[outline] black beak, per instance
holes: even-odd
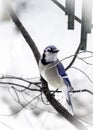
[[[53,50],[52,53],[58,53],[60,51],[58,50]]]

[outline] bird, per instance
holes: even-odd
[[[53,87],[56,87],[58,89],[64,87],[62,86],[66,86],[66,99],[67,103],[70,107],[73,113],[73,108],[71,98],[70,93],[73,89],[73,88],[67,74],[63,65],[60,60],[59,60],[57,55],[58,55],[59,50],[53,45],[48,45],[50,46],[47,46],[44,50],[42,55],[39,61],[39,70],[41,75],[47,82],[47,83]]]

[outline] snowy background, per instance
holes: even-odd
[[[80,42],[80,29],[81,25],[75,21],[75,30],[67,30],[67,16],[65,16],[64,12],[58,8],[55,4],[50,1],[52,0],[28,0],[30,1],[24,0],[9,0],[16,13],[27,30],[28,31],[38,47],[41,53],[46,46],[51,44],[56,46],[60,51],[58,56],[60,60],[66,57],[74,54]],[[0,0],[0,76],[5,75],[11,75],[20,77],[24,78],[28,78],[39,77],[38,67],[31,51],[29,47],[26,43],[24,39],[7,14],[6,10]],[[18,110],[19,106],[13,99],[9,93],[6,89],[1,88],[0,91],[0,129],[5,130],[13,129],[14,130],[21,130],[19,129],[26,130],[57,130],[76,130],[73,126],[63,118],[59,116],[56,112],[52,113],[53,112],[48,112],[48,108],[41,106],[35,110],[24,110],[17,115],[10,116],[14,109]],[[93,130],[93,96],[87,93],[73,94],[72,97],[73,105],[75,114],[81,119],[82,119],[89,130]],[[69,69],[67,72],[75,89],[88,89],[93,91],[93,82],[90,82],[88,78],[80,72],[74,69]],[[77,59],[73,66],[77,67],[85,72],[93,80],[93,65],[88,65],[81,61],[82,60]],[[81,19],[81,9],[82,5],[81,0],[76,0],[76,7],[75,14]],[[92,33],[88,35],[87,51],[93,51],[93,35]],[[65,67],[68,65],[72,58],[65,60],[64,59],[63,63]],[[86,57],[92,55],[89,53],[84,53],[79,55],[81,57]],[[93,57],[86,59],[88,63],[93,63]],[[58,0],[64,5],[65,5],[65,0]]]

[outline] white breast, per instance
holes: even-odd
[[[55,65],[55,63],[52,63],[47,65],[43,65],[40,60],[39,67],[40,73],[42,76],[48,83],[50,85],[53,87],[59,88],[63,86],[64,84],[63,80],[61,76],[58,76],[58,71]]]

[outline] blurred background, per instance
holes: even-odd
[[[67,23],[68,18],[62,10],[58,7],[50,0],[28,0],[30,1],[24,0],[9,0],[9,2],[13,8],[19,18],[31,36],[38,47],[42,55],[42,53],[44,48],[48,45],[55,45],[60,51],[58,56],[60,60],[64,59],[66,57],[70,56],[74,54],[80,42],[81,30],[81,24],[75,21],[75,26],[74,30],[68,30]],[[21,92],[18,96],[13,89],[9,89],[7,85],[1,85],[0,90],[0,129],[5,130],[20,130],[18,129],[26,130],[24,129],[31,130],[46,130],[75,130],[73,126],[63,118],[59,116],[55,110],[49,105],[45,105],[41,100],[40,93],[32,92],[27,92],[23,96]],[[18,29],[14,24],[8,14],[1,0],[0,1],[0,77],[8,75],[29,79],[31,81],[38,81],[39,74],[38,67],[34,58],[33,54],[20,33]],[[87,89],[93,92],[93,74],[92,76],[93,70],[93,43],[92,45],[93,39],[93,33],[91,32],[87,37],[87,53],[79,53],[79,59],[76,60],[73,66],[81,69],[84,73],[73,68],[70,68],[67,72],[74,88],[75,89]],[[72,99],[75,115],[86,125],[89,130],[93,129],[93,95],[86,93],[80,93],[72,94]],[[75,15],[82,19],[82,0],[75,0]],[[72,58],[72,57],[66,59],[62,61],[65,67],[69,64]],[[32,102],[22,109],[21,103],[26,105],[31,99],[36,98]],[[60,102],[63,103],[61,94],[57,95],[57,97]],[[59,0],[60,3],[65,6],[65,0]],[[20,105],[16,101],[20,97]],[[45,97],[43,97],[46,103]],[[87,76],[84,75],[87,74]],[[12,80],[9,81],[12,82]]]

